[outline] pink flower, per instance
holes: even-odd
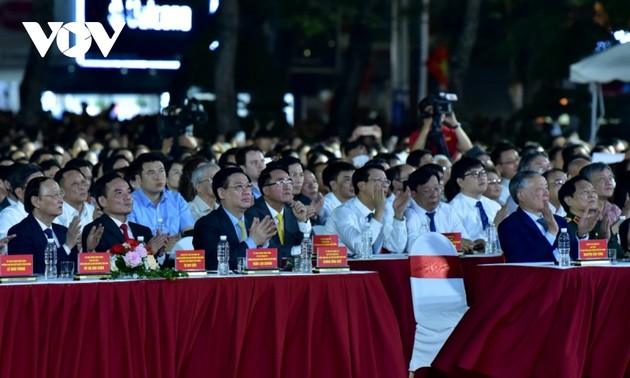
[[[148,254],[148,252],[146,248],[142,245],[138,245],[133,251],[137,253],[143,258],[147,256]]]
[[[135,252],[131,251],[133,252],[129,252],[122,257],[125,261],[126,265],[130,266],[131,267],[136,267],[142,264],[142,257],[139,253]]]

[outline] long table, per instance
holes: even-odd
[[[217,277],[192,279],[79,283],[0,285],[0,377],[222,377],[401,377],[407,374],[396,320],[380,280],[375,273],[350,273],[346,274]]]
[[[502,264],[476,267],[470,290],[474,291],[475,301],[458,325],[434,361],[432,367],[449,376],[458,377],[477,377],[481,376],[504,377],[613,377],[630,376],[630,323],[627,319],[630,312],[630,265],[561,268],[540,265],[527,266]]]

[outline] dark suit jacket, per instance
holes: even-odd
[[[499,240],[507,262],[509,263],[524,262],[555,262],[555,258],[552,251],[557,248],[558,240],[557,236],[552,247],[549,243],[533,220],[519,207],[516,211],[499,224],[498,229]],[[577,259],[578,253],[578,244],[576,236],[571,232],[565,219],[559,216],[553,215],[560,228],[567,228],[571,239],[571,249],[570,254],[572,259]]]
[[[277,234],[271,238],[269,247],[278,249],[279,257],[291,257],[291,247],[300,245],[303,238],[303,233],[299,230],[297,218],[296,219],[290,206],[286,205],[285,206],[283,214],[284,234],[284,246],[280,242],[279,234]],[[254,205],[246,211],[245,215],[251,222],[255,216],[261,221],[266,216],[271,217],[271,213],[268,208],[264,200],[264,196],[255,201]]]
[[[107,252],[113,245],[125,242],[125,240],[121,230],[112,219],[109,215],[103,214],[92,222],[85,226],[82,233],[82,242],[84,246],[87,246],[87,238],[92,228],[100,224],[104,226],[103,234],[95,250],[97,252]],[[128,222],[131,232],[136,240],[139,236],[143,236],[145,243],[149,242],[153,236],[150,228],[133,222]]]
[[[245,257],[248,246],[245,241],[240,242],[234,226],[222,205],[221,207],[202,217],[195,223],[193,235],[193,248],[205,250],[206,266],[207,270],[217,270],[217,245],[221,235],[226,235],[230,250],[229,264],[231,269],[236,269],[237,261],[237,257]],[[251,226],[251,221],[245,217],[245,223],[248,231]]]
[[[8,235],[16,234],[16,237],[9,242],[8,247],[9,254],[33,254],[33,263],[34,273],[39,274],[44,274],[45,270],[44,253],[47,243],[47,238],[40,225],[31,213],[26,218],[9,229]],[[57,256],[59,263],[62,261],[74,261],[76,270],[78,251],[76,247],[72,249],[70,254],[68,255],[63,247],[66,240],[67,228],[61,225],[52,223],[52,227],[53,231],[61,246],[57,250]]]

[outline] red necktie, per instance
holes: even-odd
[[[125,239],[125,241],[127,241],[131,239],[128,233],[128,225],[126,224],[122,224],[120,227],[123,233],[123,235]]]

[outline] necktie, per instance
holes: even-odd
[[[128,225],[124,223],[120,225],[120,227],[122,231],[125,241],[127,241],[131,239],[128,232]]]
[[[484,231],[487,227],[489,223],[489,221],[486,213],[481,202],[482,201],[477,201],[476,206],[479,210],[480,215],[482,223],[482,227]]]
[[[543,218],[545,217],[541,217],[536,220],[537,224],[538,222],[543,227],[545,234],[548,230],[548,227],[545,219]]]
[[[277,213],[275,217],[277,222],[277,230],[281,246],[282,245],[284,245],[284,238],[283,217],[282,213]]]
[[[51,228],[47,228],[44,230],[45,236],[46,234],[47,239],[53,239],[54,237],[53,238],[53,233]]]
[[[436,232],[436,228],[435,221],[434,216],[435,218],[435,211],[431,212],[426,212],[426,215],[429,217],[430,221],[429,226],[429,230],[432,232]]]
[[[373,219],[374,215],[374,213],[369,213],[367,216],[367,221],[369,222]]]
[[[239,226],[240,232],[240,241],[243,241],[247,239],[247,237],[246,228],[243,220],[239,220],[237,223],[238,228]]]

